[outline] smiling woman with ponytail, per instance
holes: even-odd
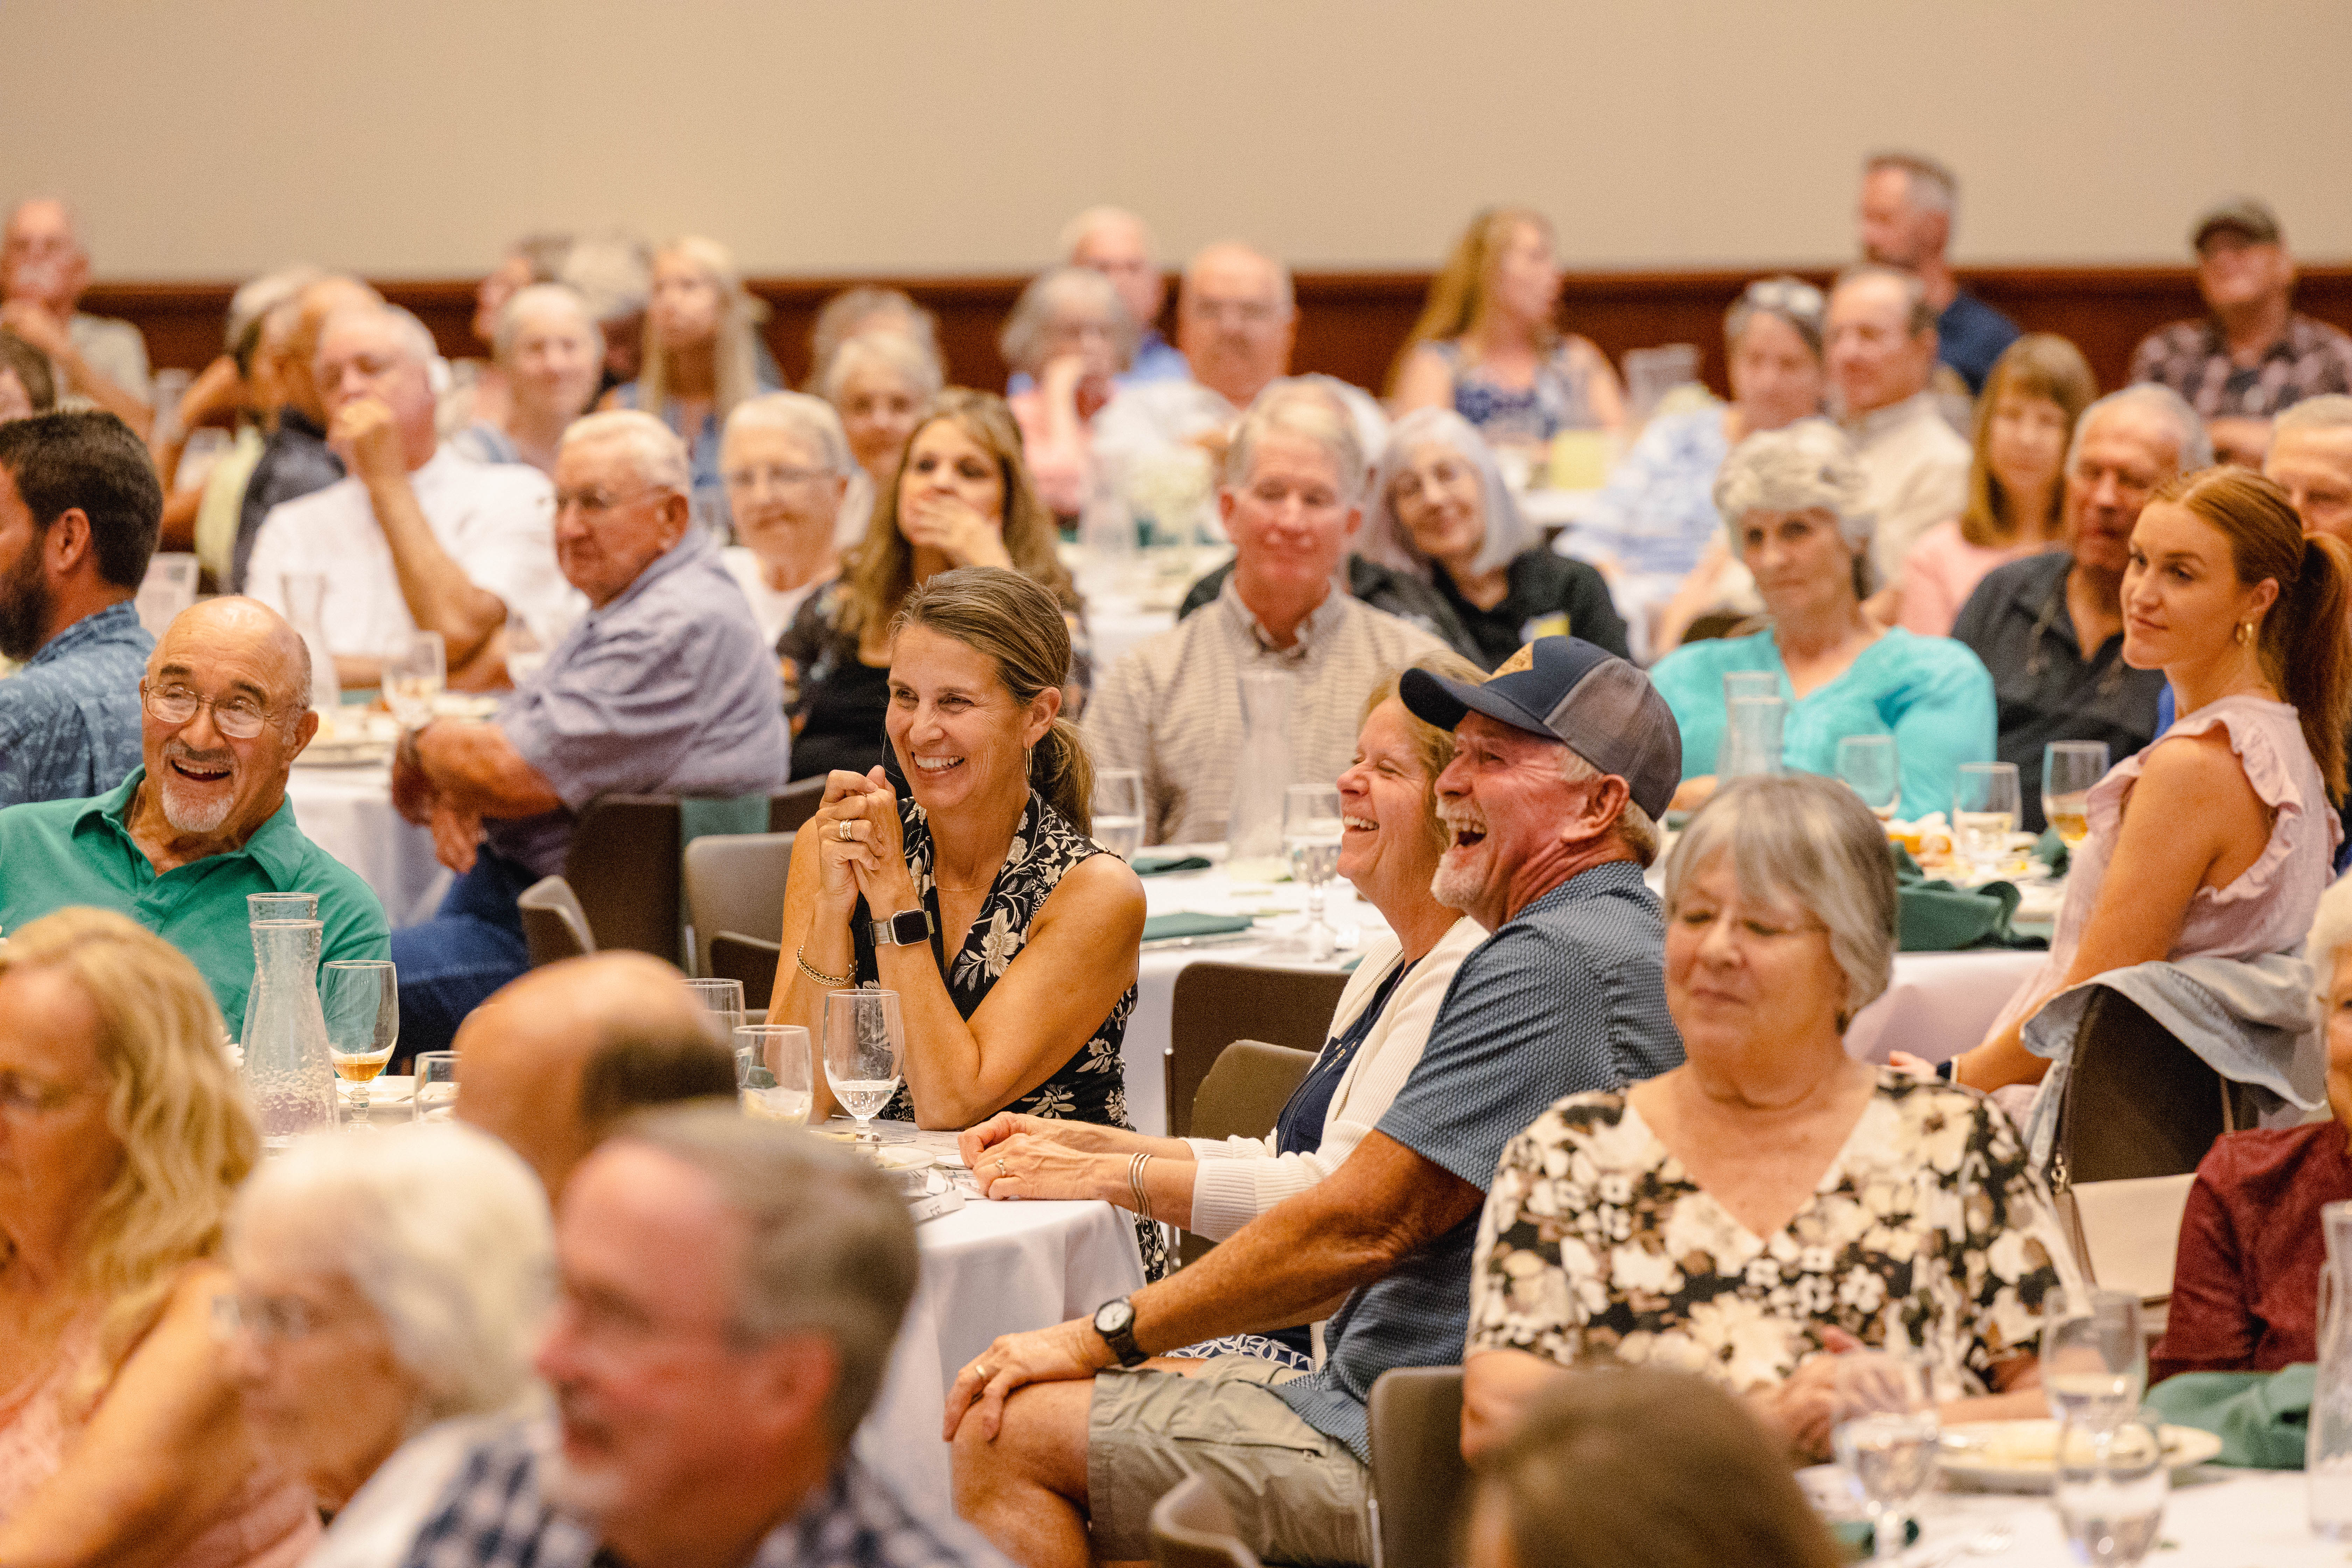
[[[886,1113],[932,1128],[965,1128],[1001,1110],[1126,1126],[1120,1044],[1133,1003],[1145,899],[1134,873],[1088,839],[1093,769],[1076,728],[1060,716],[1072,654],[1068,628],[1055,594],[1015,571],[977,565],[941,572],[910,590],[894,622],[886,733],[910,795],[898,797],[885,771],[831,773],[820,812],[800,831],[793,853],[771,1022],[804,1024],[820,1038],[826,992],[872,981],[898,993],[908,1046],[902,1090]]]
[[[2352,699],[2352,558],[2333,537],[2305,537],[2284,489],[2246,469],[2217,467],[2179,478],[2155,495],[2134,527],[2122,596],[2125,662],[2164,670],[2180,716],[2149,748],[2116,764],[2089,795],[2090,837],[2075,856],[2049,959],[2010,1002],[1984,1045],[1960,1059],[1959,1080],[1983,1089],[2038,1081],[2049,1064],[2019,1043],[2021,1024],[2054,992],[2133,963],[2200,956],[2249,959],[2299,948],[2329,878],[2342,827],[2332,805],[2345,798],[2347,712]]]

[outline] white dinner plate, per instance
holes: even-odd
[[[1987,1491],[2038,1494],[2050,1490],[2058,1429],[2054,1420],[2042,1419],[1959,1424],[1945,1426],[1939,1459],[1941,1474],[1956,1486]],[[2200,1429],[2167,1425],[2160,1431],[2173,1476],[2213,1458],[2222,1450],[2221,1438]]]

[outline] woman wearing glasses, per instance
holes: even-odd
[[[1731,403],[1658,415],[1651,420],[1583,518],[1554,541],[1558,552],[1593,563],[1608,576],[1618,604],[1639,628],[1647,618],[1650,658],[1673,648],[1696,616],[1722,606],[1751,614],[1758,608],[1751,583],[1723,542],[1712,491],[1726,458],[1745,437],[1820,414],[1826,384],[1822,341],[1823,295],[1799,278],[1775,277],[1750,284],[1724,318]]]
[[[838,416],[822,398],[785,392],[763,395],[740,405],[727,420],[720,458],[737,541],[722,552],[722,560],[751,604],[764,639],[772,647],[803,602],[837,574],[836,522],[856,468]]]
[[[171,1568],[279,1568],[299,1562],[319,1539],[310,1491],[258,1451],[213,1342],[213,1302],[225,1279],[215,1257],[234,1190],[258,1161],[258,1140],[222,1043],[224,1024],[197,970],[171,945],[117,913],[75,908],[23,925],[0,948],[0,1562],[92,1565],[133,1560]]]

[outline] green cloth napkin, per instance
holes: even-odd
[[[2014,885],[1998,880],[1975,889],[1964,889],[1946,880],[1927,879],[1914,858],[1899,845],[1889,843],[1898,879],[1899,949],[1904,952],[1952,952],[1976,948],[2038,949],[2047,947],[2046,939],[2015,933],[2011,923],[2021,898]]]
[[[1213,864],[1207,857],[1197,855],[1180,856],[1139,854],[1129,861],[1131,869],[1140,878],[1182,871],[1208,869]]]
[[[1172,912],[1147,918],[1141,938],[1144,942],[1180,938],[1193,938],[1234,933],[1250,930],[1255,922],[1250,916],[1226,916],[1188,912]]]
[[[2053,877],[2064,877],[2070,862],[2070,853],[2054,827],[2047,829],[2034,846],[2032,854],[2049,868]]]
[[[2301,1469],[2305,1466],[2308,1417],[2317,1370],[2313,1363],[2297,1363],[2274,1373],[2189,1373],[2171,1377],[2148,1393],[2147,1401],[2168,1424],[2202,1429],[2221,1438],[2223,1447],[2214,1464],[2269,1469]]]

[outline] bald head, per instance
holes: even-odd
[[[142,711],[143,779],[137,811],[159,813],[178,838],[175,851],[188,858],[239,848],[282,805],[292,762],[315,733],[320,719],[310,708],[310,661],[302,639],[278,612],[248,597],[222,597],[198,604],[174,618],[151,656],[146,670],[148,701]],[[157,706],[192,710],[177,720],[158,716]]]
[[[537,1170],[553,1200],[578,1164],[618,1119],[638,1107],[735,1092],[733,1058],[676,968],[646,953],[614,952],[560,962],[533,971],[506,986],[467,1018],[457,1034],[459,1117],[503,1140]]]

